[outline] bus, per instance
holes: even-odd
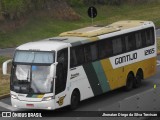
[[[45,39],[40,41],[26,43],[16,48],[13,59],[3,63],[3,74],[8,74],[7,71],[8,63],[11,63],[10,89],[11,101],[13,107],[29,109],[41,109],[54,110],[69,105],[73,109],[77,108],[78,104],[83,100],[102,94],[107,94],[107,92],[123,87],[128,91],[141,86],[141,81],[156,74],[156,56],[157,54],[155,28],[154,23],[150,21],[130,20],[122,20],[124,21],[119,21],[106,26],[98,25],[83,28],[62,33],[59,36]]]

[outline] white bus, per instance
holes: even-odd
[[[93,26],[71,31],[65,32],[56,37],[50,38],[40,41],[32,42],[24,44],[16,48],[13,60],[9,60],[3,63],[3,74],[7,74],[7,64],[12,61],[10,84],[10,88],[11,102],[13,107],[31,109],[55,109],[70,105],[72,109],[75,109],[78,105],[80,101],[96,96],[121,87],[125,87],[126,90],[130,90],[133,88],[140,87],[141,83],[141,80],[156,74],[156,47],[155,28],[154,24],[150,21],[127,20],[116,22],[107,26]]]

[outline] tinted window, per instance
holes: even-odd
[[[95,43],[96,44],[92,44],[90,45],[91,53],[92,61],[97,60],[98,59],[98,55],[97,44]]]
[[[77,47],[71,48],[71,54],[70,59],[71,57],[70,62],[70,67],[75,67],[73,66],[79,65],[84,63],[84,53],[83,46],[81,46]]]
[[[97,49],[97,45],[94,43],[95,44],[90,44],[85,46],[84,48],[85,62],[93,61],[97,59],[98,57]]]
[[[99,58],[103,58],[111,56],[113,52],[112,44],[111,39],[106,39],[104,40],[99,42],[98,44],[99,54]]]
[[[135,33],[136,47],[137,48],[141,48],[142,46],[142,41],[141,32],[136,32],[138,33]]]
[[[57,56],[58,66],[57,64],[56,71],[56,77],[57,75],[55,89],[55,94],[57,94],[65,90],[67,78],[68,68],[68,49],[65,49],[58,51]]]
[[[145,31],[146,35],[146,44],[147,46],[155,44],[154,43],[154,36],[153,29],[148,29]]]
[[[154,29],[152,28],[147,29],[142,31],[141,32],[142,39],[143,47],[149,46],[154,44]]]
[[[75,53],[76,53],[77,63],[79,65],[84,63],[84,55],[83,46],[79,46],[81,47],[77,47]]]
[[[117,37],[119,38],[115,38],[112,40],[113,48],[113,54],[115,55],[121,53],[122,53],[123,49],[122,45],[122,41],[121,37]]]
[[[92,60],[91,51],[90,45],[86,45],[84,48],[85,61],[86,62],[88,62]]]
[[[142,46],[145,47],[146,45],[146,34],[145,30],[142,30],[141,33],[142,42]]]
[[[126,51],[130,51],[136,49],[135,45],[136,46],[135,38],[135,34],[133,33],[129,33],[131,34],[127,34],[125,37],[125,39]]]
[[[77,65],[77,60],[75,50],[74,48],[71,48],[71,54],[70,59],[71,63],[70,61],[70,66],[72,67],[76,65]]]

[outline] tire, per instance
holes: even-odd
[[[133,84],[134,88],[137,88],[141,86],[142,78],[143,80],[143,75],[142,71],[138,71],[137,73],[134,81],[134,86]]]
[[[127,78],[127,80],[125,88],[126,91],[129,91],[133,89],[134,80],[135,78],[133,74],[129,74]]]
[[[70,108],[73,110],[77,108],[80,102],[80,95],[78,91],[74,90],[71,97],[71,103]]]

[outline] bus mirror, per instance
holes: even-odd
[[[50,67],[50,76],[52,77],[56,77],[56,67],[58,63],[59,62],[57,62],[53,63]]]
[[[54,65],[57,66],[58,62],[55,62]]]
[[[7,73],[8,63],[12,62],[12,59],[5,61],[2,66],[2,69],[3,75],[10,75],[8,74]]]

